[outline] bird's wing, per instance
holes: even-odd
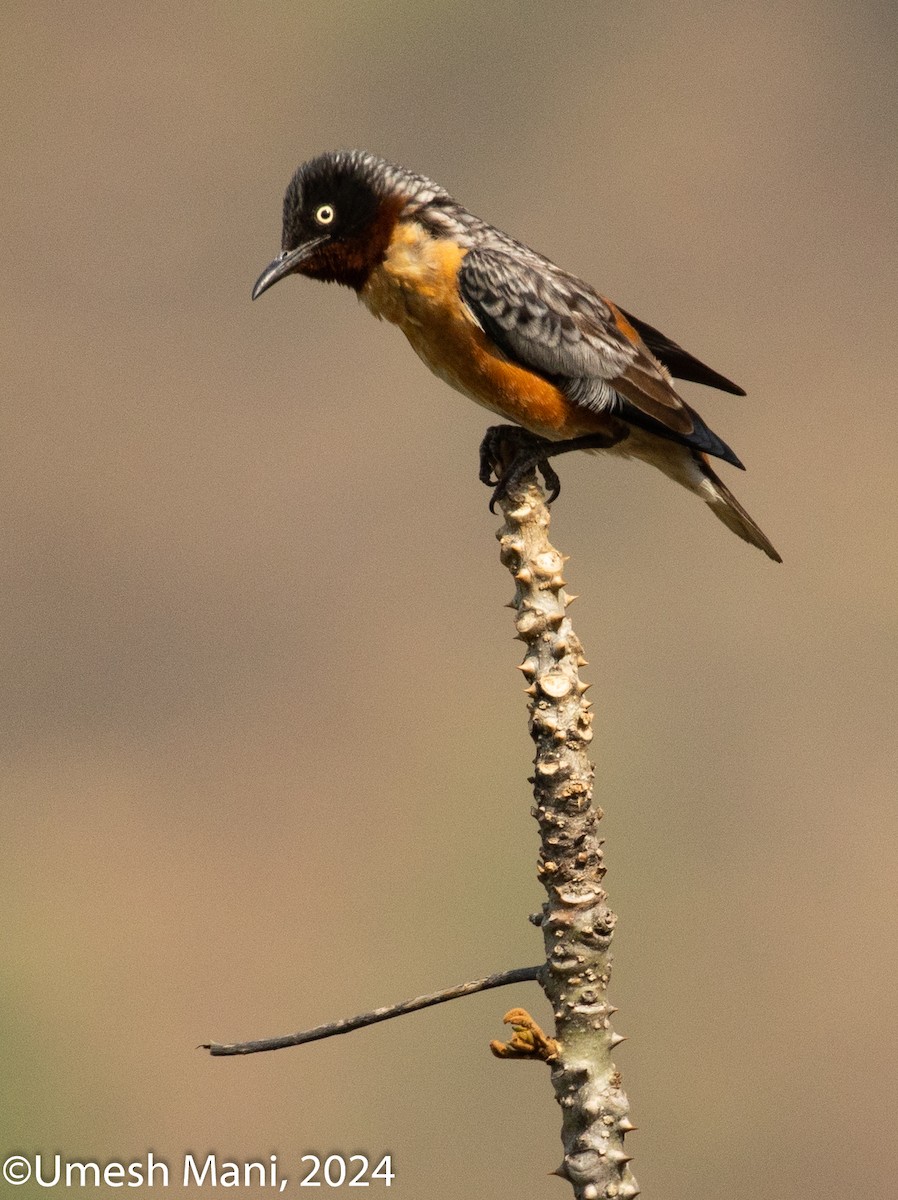
[[[612,413],[635,425],[741,466],[733,451],[705,425],[701,418],[677,395],[663,366],[657,361],[634,326],[619,309],[579,280],[544,260],[493,249],[472,249],[462,261],[458,282],[463,301],[488,336],[506,357],[556,383],[572,401],[590,409]]]
[[[622,314],[636,330],[650,351],[675,378],[695,382],[739,396],[746,395],[744,389],[700,361],[667,336],[644,321],[621,309]]]

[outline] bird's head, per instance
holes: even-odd
[[[252,291],[253,300],[285,276],[295,273],[360,289],[373,269],[382,262],[393,232],[403,213],[414,211],[445,193],[430,181],[360,150],[325,153],[300,165],[291,180],[284,197],[281,253],[262,273]]]

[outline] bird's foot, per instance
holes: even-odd
[[[496,503],[507,497],[511,490],[518,485],[529,472],[537,470],[541,473],[548,491],[547,504],[553,503],[560,493],[561,487],[559,476],[549,462],[550,457],[576,450],[608,449],[627,437],[629,430],[622,421],[608,433],[594,433],[558,441],[545,439],[517,426],[505,425],[489,427],[480,446],[480,481],[494,489],[489,508],[494,513]]]
[[[479,479],[486,485],[494,489],[489,505],[490,511],[494,513],[496,503],[507,497],[510,491],[519,484],[528,473],[536,469],[541,473],[549,493],[547,502],[551,504],[560,493],[560,479],[548,460],[553,450],[553,443],[517,426],[501,425],[488,428],[480,447],[480,464]]]

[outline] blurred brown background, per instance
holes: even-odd
[[[694,499],[642,465],[568,458],[554,520],[591,665],[611,898],[620,915],[613,995],[628,1042],[617,1054],[637,1122],[635,1171],[646,1196],[893,1196],[896,1117],[895,648],[898,621],[894,436],[896,16],[889,4],[595,3],[302,3],[5,4],[2,44],[3,230],[2,639],[4,1026],[3,1150],[110,1159],[209,1152],[295,1162],[305,1151],[394,1153],[396,1197],[561,1197],[559,1115],[542,1069],[493,1061],[485,1047],[515,1002],[548,1016],[533,988],[508,989],[311,1047],[240,1061],[208,1059],[196,1043],[280,1033],[540,957],[540,937],[524,919],[540,902],[526,777],[531,754],[504,577],[474,460],[487,416],[429,375],[395,330],[374,323],[346,291],[291,280],[251,307],[250,285],[278,248],[281,193],[297,162],[323,149],[362,145],[435,177],[470,207],[574,270],[749,388],[747,400],[683,388],[750,467],[725,477],[786,558],[780,569],[731,535]]]

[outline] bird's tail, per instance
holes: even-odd
[[[775,562],[782,562],[780,555],[759,527],[709,465],[706,455],[683,444],[649,434],[632,426],[629,436],[608,450],[598,450],[589,452],[604,454],[616,454],[626,458],[635,457],[652,465],[705,501],[714,513],[727,527],[741,538],[760,549]]]
[[[782,562],[781,557],[766,536],[710,466],[706,456],[700,452],[672,441],[648,435],[634,428],[630,435],[611,450],[627,457],[636,457],[651,464],[705,501],[717,517],[731,530],[741,538],[760,549],[773,561]]]
[[[704,455],[695,452],[693,456],[700,477],[687,485],[704,499],[714,513],[726,526],[740,537],[760,549],[775,562],[782,562],[781,557],[772,544],[755,522],[709,465]]]

